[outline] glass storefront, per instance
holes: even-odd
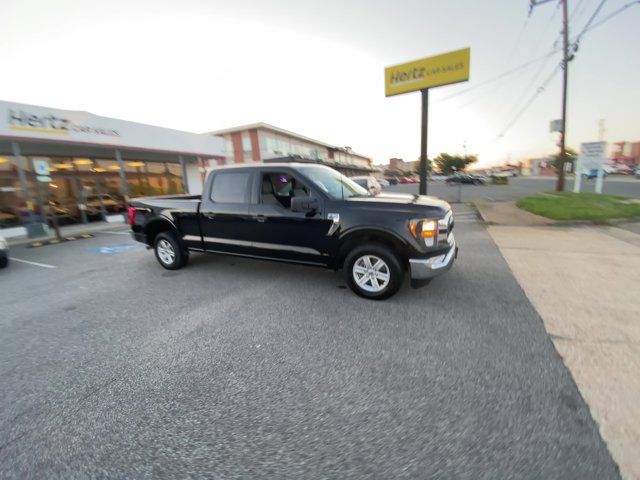
[[[120,177],[120,168],[116,160],[62,157],[22,157],[24,171],[28,195],[25,195],[23,184],[20,180],[15,157],[0,155],[0,228],[7,228],[21,226],[29,221],[30,210],[27,197],[33,202],[31,210],[36,220],[51,224],[54,216],[60,225],[104,220],[106,216],[125,212],[127,207]],[[181,167],[178,163],[139,161],[123,161],[129,197],[152,195],[179,194],[185,191]],[[47,160],[50,181],[41,181],[44,177],[38,178],[32,165],[34,160]]]

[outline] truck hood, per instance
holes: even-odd
[[[398,193],[385,193],[387,192],[376,195],[357,197],[352,197],[345,200],[349,206],[360,207],[385,208],[395,210],[410,210],[415,211],[434,210],[440,210],[443,215],[447,213],[451,208],[448,202],[438,199],[439,198],[423,195],[417,195]]]

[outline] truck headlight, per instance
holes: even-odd
[[[415,219],[409,221],[409,229],[414,238],[419,240],[423,240],[427,247],[432,247],[436,242],[438,230],[438,223],[436,220],[428,219]]]

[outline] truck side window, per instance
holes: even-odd
[[[210,196],[211,200],[218,203],[246,203],[247,186],[250,174],[242,172],[231,172],[227,173],[217,173],[214,178]]]
[[[303,184],[290,175],[285,173],[263,173],[262,177],[260,203],[266,204],[279,205],[287,209],[291,208],[290,207],[292,197],[303,197],[310,196],[309,189]]]

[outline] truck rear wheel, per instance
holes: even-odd
[[[176,270],[185,266],[188,260],[188,253],[183,250],[176,237],[172,232],[163,232],[158,234],[154,243],[154,248],[156,257],[161,266],[169,270]]]
[[[354,293],[365,298],[381,300],[391,297],[400,289],[403,280],[404,270],[398,256],[389,248],[381,244],[371,243],[353,249],[346,258],[344,266],[345,278],[348,285]]]

